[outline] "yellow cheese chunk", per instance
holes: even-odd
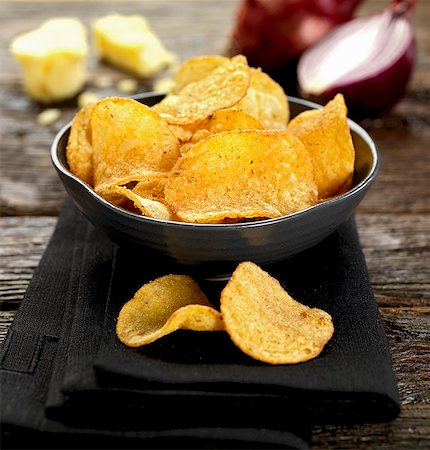
[[[138,15],[127,16],[116,14],[112,14],[98,19],[93,23],[93,34],[95,44],[101,58],[113,65],[130,72],[141,77],[148,78],[153,76],[163,69],[170,65],[174,60],[174,55],[165,48],[157,36],[151,29],[147,20],[144,16]]]
[[[24,88],[31,97],[39,102],[46,103],[62,101],[74,97],[82,88],[86,79],[86,71],[85,64],[88,50],[86,30],[78,19],[70,18],[53,18],[44,22],[36,29],[17,37],[12,41],[10,49],[12,54],[21,65]]]

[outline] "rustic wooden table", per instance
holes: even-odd
[[[430,0],[421,0],[417,6],[413,18],[419,50],[417,66],[405,97],[387,117],[362,122],[377,144],[381,152],[382,166],[376,182],[358,209],[357,221],[374,291],[390,345],[401,399],[401,415],[391,423],[350,426],[314,426],[312,436],[312,448],[413,449],[430,447],[430,150]],[[37,124],[36,115],[45,108],[30,101],[21,89],[19,68],[7,51],[9,43],[14,36],[37,26],[42,20],[55,16],[77,16],[88,26],[95,18],[113,11],[146,15],[166,46],[177,54],[181,61],[194,55],[224,52],[238,2],[229,0],[105,1],[3,1],[1,6],[2,29],[0,39],[2,70],[0,76],[1,149],[0,216],[0,337],[2,341],[23,297],[27,285],[52,233],[65,192],[50,162],[50,145],[56,132],[72,118],[77,109],[76,100],[60,106],[62,114],[57,122],[47,127]],[[93,85],[97,76],[107,73],[115,82],[130,76],[100,63],[92,53],[89,64],[88,88],[104,95],[118,94],[114,86],[103,90]],[[367,14],[381,10],[389,1],[364,1],[358,13]],[[152,90],[151,82],[140,82],[139,91]]]

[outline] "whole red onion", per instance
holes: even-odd
[[[417,0],[404,1],[394,0],[390,6],[380,13],[370,16],[358,18],[337,27],[316,44],[304,52],[299,61],[297,68],[297,78],[300,95],[324,104],[339,92],[343,93],[351,117],[358,119],[377,116],[389,111],[405,94],[406,88],[415,64],[416,48],[414,32],[409,19]]]
[[[266,71],[281,69],[287,63],[298,58],[305,50],[317,42],[330,31],[339,25],[351,19],[356,8],[362,0],[243,0],[239,6],[231,37],[232,52],[244,54],[251,66],[260,67]]]

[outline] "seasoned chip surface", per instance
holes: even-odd
[[[94,176],[94,184],[96,191],[107,185],[121,185],[134,181],[147,180],[151,172],[167,172],[172,168],[179,156],[179,144],[165,120],[147,106],[131,99],[110,97],[97,102],[92,109],[90,122],[92,137]]]
[[[159,113],[171,124],[183,125],[195,123],[204,119],[219,109],[231,107],[242,99],[247,92],[250,81],[250,70],[245,57],[241,54],[232,58],[225,63],[217,67],[203,78],[188,84],[177,94],[169,94],[161,101],[151,108]]]
[[[265,128],[255,117],[241,109],[235,107],[222,109],[215,112],[199,124],[194,133],[192,140],[199,140],[199,138],[195,139],[197,132],[203,130],[207,131],[207,134],[215,134],[224,131],[254,129],[256,130]]]
[[[197,284],[191,277],[184,275],[165,275],[143,285],[136,293],[134,297],[123,306],[119,314],[116,329],[118,338],[126,345],[132,347],[137,347],[148,344],[162,337],[179,329],[186,329],[198,331],[212,331],[223,330],[224,326],[219,311],[215,310]]]
[[[334,99],[329,102],[320,110],[312,110],[303,112],[291,120],[288,126],[288,130],[300,139],[311,154],[315,169],[315,179],[317,184],[320,199],[325,199],[343,193],[350,187],[354,171],[355,152],[347,120],[347,108],[342,94],[337,94]]]
[[[235,106],[247,112],[252,115],[268,129],[286,129],[290,114],[288,99],[282,87],[267,74],[259,69],[251,68],[251,76],[249,88],[245,96]]]
[[[315,203],[317,194],[313,176],[313,167],[309,154],[301,142],[286,131],[258,130],[236,130],[218,133],[200,141],[181,157],[168,177],[165,188],[165,202],[181,220],[200,223],[219,223],[225,219],[268,218],[280,217],[308,207]]]
[[[89,126],[90,116],[93,108],[93,104],[89,104],[82,108],[80,110],[75,116],[72,122],[71,128],[66,150],[66,156],[69,167],[72,172],[81,179],[93,187],[93,163],[92,159],[93,151],[91,143],[91,131]]]
[[[324,311],[316,308],[310,308],[292,299],[289,295],[276,280],[254,263],[248,261],[239,264],[228,283],[221,293],[221,311],[226,330],[235,344],[245,353],[255,359],[272,364],[291,364],[307,361],[319,355],[333,334],[334,330],[331,316]]]
[[[203,55],[201,56],[193,57],[186,60],[180,67],[174,78],[174,85],[171,92],[175,94],[182,90],[186,85],[199,80],[205,77],[217,67],[228,62],[229,58],[219,55]]]

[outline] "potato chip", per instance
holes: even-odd
[[[180,219],[187,222],[208,223],[219,223],[226,219],[246,218],[273,218],[289,214],[311,206],[316,202],[317,192],[313,176],[313,167],[309,153],[300,141],[286,131],[266,130],[235,130],[218,133],[198,142],[180,158],[168,177],[165,188],[165,202]]]
[[[174,85],[170,92],[174,94],[178,93],[187,85],[191,83],[202,79],[219,66],[228,62],[229,58],[219,55],[204,55],[191,58],[185,61],[180,67],[174,78]]]
[[[187,124],[193,124],[202,120],[209,116],[219,109],[230,107],[239,102],[245,95],[248,89],[250,80],[250,70],[245,57],[242,55],[237,55],[230,59],[224,64],[217,67],[213,70],[205,77],[196,81],[189,83],[177,94],[169,94],[162,100],[151,108],[162,115],[170,124],[182,125]]]
[[[198,129],[194,134],[192,140],[197,141],[209,135],[225,131],[252,129],[264,129],[263,125],[254,117],[246,112],[234,107],[232,108],[221,109],[215,112],[198,125]],[[197,132],[206,131],[208,132],[196,136]]]
[[[92,135],[94,173],[94,184],[96,191],[101,191],[111,185],[123,185],[130,182],[148,179],[153,172],[167,172],[172,168],[179,156],[179,144],[165,120],[147,106],[131,99],[110,97],[102,100],[94,105],[91,115],[90,123]]]
[[[180,143],[189,141],[192,137],[195,130],[193,126],[179,125],[177,125],[169,124],[169,127],[172,132],[177,138],[180,142]],[[163,116],[162,113],[161,116]]]
[[[113,204],[117,205],[134,212],[136,210],[140,211],[141,214],[148,217],[164,220],[172,220],[172,215],[168,207],[156,200],[149,198],[142,197],[126,187],[113,185],[105,188],[105,189],[99,193],[107,200]]]
[[[308,307],[294,300],[282,287],[278,281],[254,263],[246,261],[238,265],[231,278],[221,293],[221,312],[226,330],[235,344],[245,353],[255,359],[272,364],[292,364],[307,361],[318,356],[332,336],[334,329],[331,317],[328,313],[320,309]]]
[[[156,174],[151,172],[151,176],[146,180],[142,179],[133,186],[130,186],[130,189],[135,193],[143,197],[152,199],[154,200],[163,201],[164,197],[164,190],[165,184],[167,180],[168,173],[160,173],[162,172]]]
[[[256,119],[245,111],[235,108],[227,108],[225,109],[220,109],[194,127],[195,131],[188,142],[183,142],[180,147],[180,152],[182,156],[185,153],[196,143],[201,140],[210,136],[210,135],[224,131],[252,129],[264,129],[261,123]]]
[[[347,120],[347,110],[343,95],[338,93],[334,99],[329,102],[320,110],[304,111],[290,121],[287,129],[300,139],[311,154],[315,170],[315,180],[318,187],[319,199],[325,199],[343,193],[350,187],[354,171],[355,152]]]
[[[162,337],[179,329],[185,329],[199,331],[216,331],[225,329],[220,314],[210,303],[195,281],[191,277],[184,275],[166,275],[147,283],[138,290],[132,299],[123,306],[119,314],[116,328],[117,336],[126,346],[137,347],[148,344]]]
[[[251,76],[250,85],[246,94],[235,107],[242,109],[252,115],[268,129],[286,129],[290,114],[288,99],[282,87],[267,74],[259,69],[251,68]]]
[[[72,173],[93,187],[93,164],[92,157],[93,151],[91,143],[91,131],[89,125],[91,112],[93,108],[93,104],[89,104],[81,109],[75,116],[72,122],[71,128],[66,150],[66,156],[69,167]]]
[[[181,155],[184,155],[186,153],[194,146],[194,142],[190,141],[188,142],[186,142],[182,144],[181,143],[180,150]]]

